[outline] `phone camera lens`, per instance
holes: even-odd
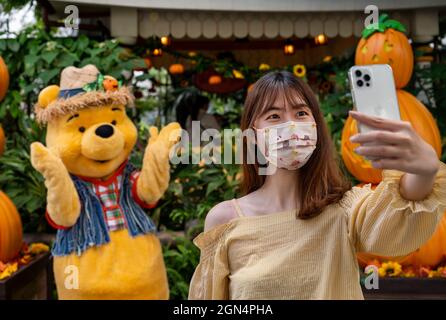
[[[363,86],[363,81],[362,80],[358,80],[357,83],[358,86],[361,87]]]
[[[364,76],[364,80],[369,81],[370,80],[370,76],[367,74],[365,75]]]
[[[355,73],[356,76],[359,77],[363,74],[362,73],[360,70],[356,70]]]

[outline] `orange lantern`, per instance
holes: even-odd
[[[161,48],[155,48],[154,50],[153,48],[152,55],[153,56],[155,57],[162,56],[162,52],[163,53]]]
[[[171,38],[168,36],[165,36],[161,37],[160,41],[163,46],[169,46],[171,43]]]
[[[285,55],[293,55],[295,51],[295,48],[293,44],[285,44],[284,48],[283,49]]]
[[[326,35],[324,34],[320,34],[318,35],[314,38],[315,42],[315,44],[320,45],[324,45],[328,43],[328,39]]]

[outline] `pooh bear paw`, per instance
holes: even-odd
[[[60,170],[61,165],[63,168],[64,166],[60,158],[59,158],[40,142],[35,142],[31,144],[31,163],[34,168],[38,171],[44,174],[50,170]]]

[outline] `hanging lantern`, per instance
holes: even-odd
[[[291,41],[288,40],[285,44],[283,48],[284,54],[287,55],[293,55],[295,52],[295,48]]]
[[[154,50],[153,48],[152,55],[152,56],[156,57],[158,56],[162,56],[162,49],[160,48],[155,48]]]
[[[324,45],[328,43],[328,39],[326,35],[324,34],[320,34],[318,35],[314,38],[316,46],[317,45]]]
[[[171,42],[171,38],[168,36],[165,36],[161,37],[160,41],[162,45],[168,47],[166,46],[170,46]]]

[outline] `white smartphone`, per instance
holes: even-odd
[[[390,66],[386,64],[376,64],[370,65],[355,66],[351,67],[348,73],[348,77],[354,106],[357,111],[373,116],[394,120],[401,120],[392,70]],[[363,133],[367,132],[373,129],[364,125],[359,124],[358,130]]]
[[[401,120],[400,115],[400,111],[396,94],[395,84],[393,80],[392,68],[387,64],[370,64],[372,65],[356,66],[351,67],[348,73],[348,78],[353,101],[353,105],[357,111],[373,116],[394,120]],[[361,132],[366,132],[374,129],[365,125],[359,124],[358,130]]]

